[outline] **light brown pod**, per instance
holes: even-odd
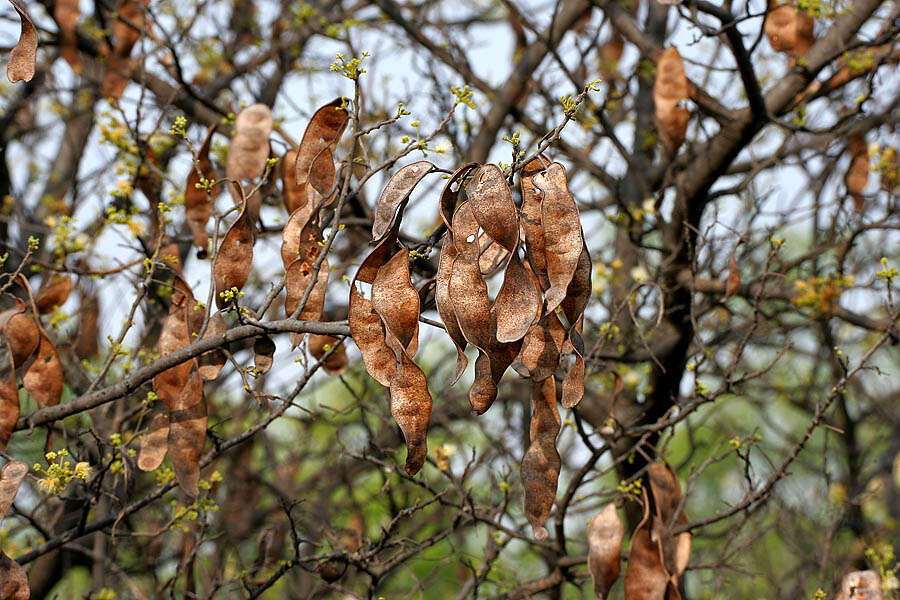
[[[207,407],[203,392],[202,380],[197,372],[193,371],[183,387],[169,414],[168,451],[179,486],[189,496],[194,497],[198,496],[199,462],[205,440],[207,417]]]
[[[847,150],[851,158],[850,166],[845,176],[845,183],[849,195],[853,198],[855,207],[858,212],[862,212],[864,208],[864,199],[863,192],[868,181],[869,167],[869,161],[867,147],[865,140],[861,135],[854,135],[850,137]]]
[[[372,304],[384,323],[387,332],[399,341],[402,348],[412,356],[416,352],[418,344],[418,323],[420,306],[418,293],[410,280],[408,249],[402,248],[383,265],[379,269],[372,286]]]
[[[621,550],[624,533],[624,527],[614,504],[608,502],[590,522],[587,529],[588,553],[588,568],[592,576],[595,594],[599,598],[604,599],[619,576],[621,567]]]
[[[77,47],[77,21],[80,15],[79,4],[78,0],[56,0],[53,10],[53,17],[59,27],[60,51],[62,56],[76,73],[80,73],[82,69],[82,62]]]
[[[246,210],[246,201],[226,233],[213,261],[212,268],[216,294],[216,303],[220,310],[233,303],[222,296],[225,290],[242,289],[249,277],[253,255],[254,231]],[[233,187],[240,187],[232,183]]]
[[[314,113],[302,137],[298,151],[292,163],[286,162],[283,169],[293,169],[292,192],[285,196],[286,207],[291,214],[298,208],[304,208],[312,198],[315,203],[324,194],[328,193],[333,186],[335,175],[333,153],[349,121],[345,98],[340,97],[321,107]]]
[[[448,233],[444,237],[443,244],[440,252],[437,272],[435,278],[435,302],[436,308],[448,334],[457,351],[457,364],[455,374],[451,384],[456,383],[468,365],[468,359],[464,353],[467,342],[461,331],[451,299],[449,287],[452,265],[457,255],[457,250],[452,241],[452,235]]]
[[[218,186],[213,187],[208,193],[205,189],[198,189],[201,177],[209,181],[217,179],[217,175],[209,156],[212,137],[216,129],[215,123],[209,129],[200,148],[198,149],[196,161],[191,167],[188,173],[185,186],[185,216],[192,233],[193,242],[198,251],[197,254],[199,258],[205,258],[207,254],[208,240],[206,229],[207,224],[211,215],[215,197],[217,196]]]
[[[37,355],[26,371],[23,377],[23,386],[39,407],[54,406],[60,402],[64,384],[64,378],[62,365],[55,347],[44,330],[39,328],[40,338],[37,351]]]
[[[52,312],[54,308],[62,306],[68,298],[71,292],[73,285],[71,277],[61,273],[56,273],[44,281],[34,298],[37,309],[40,314],[47,314]]]
[[[74,343],[74,350],[79,359],[89,359],[97,356],[99,349],[99,344],[98,340],[99,332],[98,324],[100,311],[99,300],[93,291],[88,292],[82,291],[79,313],[79,324]]]
[[[530,429],[530,445],[522,459],[521,474],[524,490],[524,504],[525,514],[534,531],[534,535],[537,540],[544,540],[549,536],[545,524],[550,515],[556,494],[561,462],[556,446],[556,442],[561,422],[556,403],[555,381],[551,376],[541,382],[532,382],[532,415]]]
[[[311,355],[318,360],[322,361],[322,367],[325,372],[332,375],[340,375],[346,372],[348,365],[348,359],[344,345],[342,340],[326,335],[311,334],[308,339],[308,347]],[[326,354],[333,348],[331,354],[326,357]]]
[[[375,207],[375,212],[373,217],[372,234],[374,242],[380,241],[387,233],[402,207],[420,181],[427,175],[433,171],[434,166],[431,162],[423,160],[406,165],[394,173],[388,181]]]
[[[260,373],[265,374],[270,370],[273,364],[273,359],[276,348],[275,344],[269,335],[261,335],[255,339],[253,347],[254,357],[254,366]]]
[[[405,469],[409,475],[415,475],[422,467],[427,456],[426,434],[432,408],[432,398],[428,390],[424,373],[401,346],[398,341],[389,334],[389,341],[397,358],[397,365],[390,383],[390,404],[392,416],[402,431],[408,450]]]
[[[141,32],[145,26],[143,9],[146,4],[146,0],[122,0],[117,6],[117,14],[121,17],[114,20],[112,29],[114,45],[106,61],[107,68],[102,84],[103,97],[118,100],[126,88],[133,65],[133,61],[129,57],[134,46],[141,37]]]
[[[4,600],[29,600],[30,592],[26,573],[22,566],[8,557],[0,550],[0,597]],[[0,473],[0,522],[5,517],[11,507],[20,487],[28,472],[27,464],[15,460],[11,460],[5,464]]]
[[[169,313],[163,322],[158,342],[158,352],[161,357],[186,347],[191,343],[191,337],[187,326],[184,306],[174,303],[170,306]],[[153,390],[170,411],[175,405],[183,387],[189,376],[192,368],[192,361],[184,361],[156,375],[152,380]]]
[[[2,329],[4,340],[10,359],[0,375],[0,449],[5,449],[14,429],[20,413],[19,392],[16,380],[15,370],[23,366],[38,348],[40,333],[34,320],[25,313],[25,305],[17,299],[17,307],[3,312],[0,316],[0,329]]]
[[[21,24],[21,31],[19,40],[9,53],[7,75],[10,82],[15,83],[19,81],[30,81],[34,76],[36,68],[36,54],[38,43],[38,35],[33,23],[23,5],[17,0],[9,0],[19,16]]]
[[[689,83],[685,74],[683,59],[675,46],[670,46],[663,51],[657,61],[657,72],[653,93],[655,109],[655,119],[663,142],[670,151],[676,150],[684,141],[690,115],[688,110],[679,105],[689,97]]]
[[[552,163],[546,170],[535,175],[533,179],[534,185],[543,192],[541,207],[541,214],[547,263],[547,275],[550,286],[545,292],[545,310],[549,312],[555,310],[566,297],[567,289],[577,269],[584,245],[581,229],[579,213],[573,197],[567,186],[565,167],[558,163]]]
[[[229,179],[254,179],[259,177],[264,173],[269,155],[269,139],[274,123],[271,111],[267,105],[257,103],[246,107],[238,113],[235,123],[235,132],[229,149],[226,170],[226,174]]]
[[[489,236],[510,252],[514,251],[518,243],[519,227],[517,211],[503,173],[496,165],[487,164],[478,167],[472,175],[466,190],[468,200],[478,224]]]
[[[211,381],[216,379],[219,373],[226,363],[226,355],[219,349],[215,349],[204,353],[198,359],[198,371],[201,377],[205,381]],[[226,324],[223,316],[220,312],[216,312],[211,315],[205,332],[202,338],[211,338],[217,336],[221,336],[226,330]]]
[[[770,44],[774,50],[791,54],[794,58],[805,54],[815,41],[814,34],[814,20],[809,15],[802,11],[798,11],[792,4],[779,5],[777,0],[768,0],[768,7],[769,11],[765,19],[764,30]]]
[[[479,166],[478,163],[470,162],[463,165],[456,170],[444,184],[439,202],[439,211],[440,217],[445,226],[450,230],[452,235],[452,221],[459,198],[459,192],[466,177],[471,171]]]
[[[520,187],[522,196],[521,215],[520,220],[526,243],[526,256],[529,263],[540,284],[541,288],[545,290],[551,286],[547,278],[547,264],[541,206],[543,193],[533,182],[534,175],[542,171],[548,162],[543,162],[536,157],[524,167],[520,177]]]
[[[666,600],[666,592],[668,584],[668,577],[662,562],[658,545],[651,537],[651,517],[649,507],[649,500],[645,490],[643,496],[644,514],[642,519],[632,536],[624,584],[626,598],[630,600]]]
[[[137,461],[138,468],[144,471],[152,471],[158,468],[162,464],[168,449],[169,420],[165,414],[157,413],[151,421],[147,431],[141,441]]]
[[[519,357],[523,377],[529,377],[534,381],[541,381],[553,375],[558,367],[561,347],[565,338],[565,330],[555,313],[548,313],[532,326],[524,337]]]

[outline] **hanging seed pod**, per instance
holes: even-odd
[[[411,355],[415,354],[418,344],[418,323],[420,307],[418,293],[410,281],[409,262],[409,253],[404,247],[379,268],[372,287],[372,304],[384,323],[387,332],[399,341],[402,348]]]
[[[375,207],[372,229],[373,242],[378,242],[386,235],[391,225],[408,200],[411,193],[422,179],[434,170],[434,165],[428,161],[419,161],[404,166],[390,177]]]
[[[847,150],[851,158],[850,166],[845,176],[845,183],[848,193],[853,199],[855,208],[858,212],[862,212],[864,208],[864,200],[863,192],[868,181],[869,165],[868,149],[864,138],[859,135],[854,135],[850,137]]]
[[[246,202],[244,202],[239,214],[226,233],[213,261],[212,270],[215,284],[216,298],[217,305],[220,310],[233,304],[236,298],[231,297],[235,292],[241,290],[249,277],[253,255],[254,231],[246,210]],[[237,188],[239,194],[243,197],[243,192],[237,184],[232,184],[232,188]]]
[[[631,600],[665,600],[668,581],[668,577],[662,562],[658,545],[651,539],[651,519],[649,501],[645,490],[642,498],[644,509],[643,517],[632,536],[624,584],[625,590],[625,597]]]
[[[131,51],[141,36],[141,32],[145,28],[144,15],[144,8],[147,0],[122,0],[118,5],[116,11],[119,17],[113,23],[112,29],[114,45],[106,61],[107,68],[102,84],[102,93],[105,98],[117,100],[121,97],[128,83],[133,66],[133,62],[130,58]]]
[[[237,115],[235,122],[235,132],[229,149],[226,170],[227,177],[234,180],[259,178],[265,171],[266,163],[270,153],[269,140],[274,123],[271,111],[265,104],[256,103],[246,107]]]
[[[576,271],[584,245],[577,206],[567,186],[565,167],[558,163],[552,163],[546,170],[533,176],[534,186],[543,191],[541,210],[548,280],[551,286],[545,292],[545,310],[550,313],[565,299],[568,287]]]
[[[186,347],[191,343],[191,339],[186,320],[184,306],[174,303],[170,306],[169,313],[163,322],[158,343],[158,352],[161,357]],[[184,361],[156,375],[152,382],[154,391],[167,408],[171,411],[175,405],[183,387],[189,376],[192,368],[192,361]]]
[[[25,305],[17,299],[17,307],[0,313],[0,326],[9,357],[9,362],[0,374],[0,449],[5,449],[14,429],[20,413],[19,392],[16,380],[16,370],[24,365],[37,349],[40,341],[40,333],[34,320],[25,313]]]
[[[661,138],[667,148],[673,153],[683,143],[685,136],[690,115],[688,110],[679,105],[688,99],[689,93],[689,83],[685,74],[683,61],[676,47],[670,46],[664,50],[657,61],[657,72],[653,93],[655,109],[655,118]]]
[[[285,156],[284,170],[293,169],[292,182],[286,173],[284,181],[286,190],[289,182],[292,190],[285,195],[286,207],[291,214],[299,208],[306,208],[311,212],[314,207],[307,204],[317,204],[321,197],[329,193],[334,184],[335,172],[333,153],[349,121],[345,97],[340,97],[321,107],[314,113],[302,137],[298,151],[294,157]],[[294,162],[288,162],[292,157]]]
[[[204,353],[198,358],[198,371],[201,377],[205,381],[211,381],[216,379],[219,373],[226,363],[226,355],[219,349],[215,349]],[[227,329],[224,317],[220,312],[216,312],[211,315],[205,332],[202,338],[210,338],[222,335]]]
[[[207,417],[207,408],[203,393],[203,383],[198,373],[194,370],[182,388],[178,397],[169,411],[169,429],[167,441],[168,451],[179,486],[189,496],[194,497],[198,496],[199,462],[205,440]]]
[[[439,257],[438,268],[435,278],[435,302],[436,308],[448,334],[457,350],[457,366],[451,385],[457,382],[465,370],[468,364],[468,359],[464,353],[467,342],[461,331],[450,296],[450,280],[452,265],[458,254],[449,232],[444,237]]]
[[[340,375],[346,372],[348,365],[348,359],[343,341],[328,335],[322,335],[314,334],[309,336],[308,341],[308,346],[310,354],[316,359],[322,362],[322,367],[325,372],[332,375]],[[331,351],[330,355],[326,354]]]
[[[770,44],[775,51],[789,53],[794,59],[806,53],[815,41],[814,34],[814,20],[809,15],[802,11],[798,11],[792,4],[779,5],[777,0],[768,0],[768,7],[769,11],[765,19],[764,30]]]
[[[21,31],[19,40],[9,53],[7,72],[8,79],[12,84],[21,81],[30,81],[34,76],[36,68],[36,54],[38,43],[38,35],[33,23],[23,5],[17,0],[9,0],[19,16],[21,24]]]
[[[529,377],[534,381],[541,381],[553,375],[559,364],[561,346],[565,338],[565,330],[555,313],[548,313],[543,316],[539,322],[531,326],[523,341],[519,356],[519,367],[523,370],[519,373],[524,377]]]
[[[59,404],[64,386],[64,377],[61,363],[56,348],[42,327],[38,327],[40,336],[36,357],[27,369],[23,377],[23,386],[39,407],[53,406]]]
[[[275,342],[267,335],[263,335],[256,338],[253,346],[254,358],[254,367],[262,374],[266,373],[272,368],[274,354],[276,350]]]
[[[590,522],[587,529],[588,553],[588,568],[592,576],[595,594],[599,598],[604,599],[619,576],[621,567],[621,550],[624,533],[624,527],[614,504],[609,502]]]
[[[47,314],[53,312],[54,308],[58,308],[64,304],[70,295],[73,285],[72,280],[68,275],[57,273],[46,279],[38,291],[35,295],[35,303],[40,314]]]
[[[167,416],[161,413],[157,413],[152,420],[147,431],[141,441],[137,462],[138,468],[144,471],[152,471],[158,468],[162,464],[168,449],[169,421]]]
[[[78,0],[56,0],[53,11],[53,17],[59,29],[60,53],[75,73],[81,73],[83,65],[77,47],[77,21],[80,15],[79,4]]]
[[[214,187],[208,190],[204,188],[201,182],[201,178],[210,182],[217,179],[217,174],[209,157],[212,137],[216,129],[216,125],[212,125],[209,129],[203,142],[197,153],[197,158],[188,173],[185,188],[185,216],[192,233],[194,245],[197,249],[198,259],[207,257],[208,238],[206,229],[212,210],[218,187]]]
[[[555,446],[561,422],[556,403],[555,381],[551,376],[541,382],[532,382],[532,415],[530,429],[530,445],[522,459],[521,474],[525,494],[524,499],[525,513],[532,527],[536,540],[545,540],[549,535],[545,525],[555,501],[558,479],[562,461]]]
[[[520,187],[522,196],[521,215],[521,223],[526,242],[526,257],[543,290],[548,289],[550,285],[547,275],[547,263],[541,207],[543,196],[543,192],[533,183],[534,175],[544,170],[549,161],[535,158],[524,167],[520,177]]]
[[[7,600],[29,600],[30,592],[27,576],[23,567],[0,551],[0,599]],[[12,459],[0,471],[0,522],[5,517],[11,507],[21,485],[28,473],[28,468],[26,464]]]
[[[669,579],[669,587],[677,591],[678,580],[688,565],[691,547],[691,534],[685,531],[673,537],[670,529],[674,526],[683,526],[688,523],[681,506],[683,499],[678,480],[670,466],[654,462],[648,465],[648,477],[655,508],[655,513],[651,525],[652,538],[657,544],[660,550],[662,563]]]

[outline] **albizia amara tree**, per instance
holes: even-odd
[[[898,140],[900,4],[881,0],[707,1],[396,2],[237,0],[226,2],[11,0],[0,29],[9,82],[0,91],[0,447],[0,598],[585,598],[897,598],[900,512],[900,412],[898,408]]]

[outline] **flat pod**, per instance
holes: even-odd
[[[0,551],[0,597],[4,600],[28,600],[30,593],[27,576],[21,565],[11,559]],[[0,471],[0,522],[6,516],[22,483],[28,472],[28,468],[26,464],[19,461],[11,460]]]
[[[164,321],[158,342],[158,352],[162,357],[188,346],[191,342],[183,306],[172,304],[170,311]],[[193,361],[188,360],[175,365],[155,376],[152,381],[153,390],[170,411],[177,401],[183,386],[190,374]]]
[[[534,381],[541,381],[553,375],[559,365],[560,349],[565,337],[565,330],[555,313],[547,313],[539,321],[531,326],[524,337],[519,356],[519,360],[524,370],[523,376],[529,377]]]
[[[325,372],[332,375],[340,375],[346,372],[348,365],[348,359],[343,341],[329,335],[310,334],[308,340],[308,346],[311,356],[322,362],[322,367]]]
[[[23,377],[23,386],[39,407],[54,406],[60,402],[64,384],[64,378],[62,365],[55,347],[45,332],[41,329],[37,355],[26,371]]]
[[[561,422],[556,403],[555,382],[553,378],[548,378],[541,382],[532,382],[532,414],[530,430],[530,445],[522,459],[521,474],[524,490],[524,506],[525,514],[534,531],[534,535],[537,540],[544,540],[549,536],[545,524],[550,515],[555,499],[561,462],[556,446],[556,439],[559,432]]]
[[[82,68],[82,62],[77,47],[77,21],[80,15],[79,4],[78,0],[56,0],[53,11],[53,17],[58,25],[59,31],[61,55],[75,72],[80,73]]]
[[[517,251],[512,251],[504,273],[504,280],[491,308],[496,324],[496,339],[501,343],[518,341],[524,337],[528,330],[539,318],[542,304],[540,294],[535,284],[535,280],[522,263]]]
[[[545,293],[546,312],[554,311],[564,299],[569,285],[575,273],[584,246],[578,209],[567,185],[565,168],[561,164],[554,162],[544,171],[534,176],[534,183],[543,193],[541,208],[547,264],[547,276],[550,286]]]
[[[114,45],[112,51],[106,60],[106,71],[102,84],[102,92],[104,97],[119,100],[128,83],[128,78],[133,66],[133,62],[129,57],[134,46],[139,39],[144,28],[144,17],[143,8],[146,4],[146,0],[122,0],[117,6],[116,12],[121,17],[114,20],[112,29],[113,33]]]
[[[489,277],[497,272],[510,255],[510,252],[492,239],[488,235],[484,233],[478,237],[481,248],[479,259],[479,267],[481,272],[484,277]]]
[[[19,40],[9,53],[7,72],[8,79],[12,84],[21,81],[29,81],[34,77],[36,66],[36,53],[38,45],[38,35],[33,23],[24,7],[16,0],[9,0],[19,16],[21,23],[21,31]]]
[[[765,18],[764,30],[772,48],[777,51],[788,53],[794,56],[804,55],[814,42],[814,20],[803,11],[799,11],[791,4],[780,5],[774,0],[767,1],[769,11]]]
[[[383,238],[387,233],[402,207],[420,181],[434,169],[434,165],[428,161],[419,161],[404,166],[391,176],[376,204],[372,228],[373,241],[377,242]]]
[[[20,412],[20,408],[18,388],[14,372],[10,366],[0,375],[0,449],[5,450],[15,428]]]
[[[187,381],[169,413],[168,451],[179,486],[189,496],[194,497],[198,496],[199,462],[205,440],[207,417],[207,408],[203,393],[203,384],[199,375],[195,370]]]
[[[645,519],[638,527],[632,536],[624,584],[625,596],[629,600],[665,600],[668,582],[668,578],[662,563],[657,544],[651,539],[649,519]]]
[[[408,451],[405,469],[410,476],[415,475],[422,467],[427,456],[426,434],[432,408],[432,398],[428,390],[425,374],[398,342],[388,334],[388,338],[397,358],[397,365],[390,383],[390,404],[392,416],[402,431]]]
[[[869,164],[869,159],[865,139],[861,136],[855,135],[850,137],[847,150],[851,158],[850,166],[844,178],[848,193],[854,200],[856,211],[861,212],[864,207],[864,201],[863,192],[866,186],[868,180]]]
[[[239,291],[245,284],[249,277],[253,255],[254,231],[247,215],[246,201],[239,214],[226,233],[213,261],[212,270],[215,283],[216,301],[219,310],[230,305],[231,301],[222,294],[226,291],[233,291],[233,287]]]
[[[308,203],[307,192],[305,186],[300,186],[297,181],[295,165],[298,155],[298,151],[294,149],[289,149],[285,153],[281,162],[282,182],[282,192],[284,205],[291,216],[299,209],[305,209],[305,216],[307,220],[313,208]]]
[[[480,167],[474,172],[466,189],[467,197],[479,225],[488,235],[508,251],[513,253],[518,243],[519,227],[518,212],[513,201],[511,193],[501,170],[496,165],[488,164]]]
[[[441,219],[449,231],[452,229],[452,220],[456,207],[460,189],[466,176],[474,169],[480,165],[472,161],[461,166],[452,174],[443,187],[439,203],[439,210]]]
[[[478,263],[479,247],[477,239],[478,224],[468,202],[463,202],[457,210],[453,218],[453,239],[457,252],[457,256],[452,265],[449,286],[450,299],[461,330],[466,340],[473,345],[485,351],[492,345],[494,337],[487,286],[482,277]]]
[[[410,281],[409,262],[409,251],[402,247],[398,252],[379,269],[372,286],[372,304],[384,323],[387,332],[398,340],[405,351],[414,356],[418,343],[418,323],[420,307],[418,293]]]
[[[542,288],[547,290],[550,286],[547,276],[547,263],[541,207],[543,197],[543,193],[533,182],[534,175],[542,171],[547,163],[535,158],[524,167],[520,179],[520,185],[522,198],[520,223],[526,243],[526,257]]]
[[[236,180],[248,178],[257,178],[264,173],[269,155],[269,139],[274,123],[271,111],[265,104],[256,103],[246,107],[239,113],[235,121],[235,132],[229,149],[226,167],[227,178]]]
[[[24,305],[6,312],[3,318],[3,331],[8,342],[13,367],[18,368],[24,365],[27,360],[38,348],[41,338],[41,333],[34,319],[24,312]]]
[[[392,350],[388,347],[385,338],[385,329],[382,319],[375,310],[371,299],[364,298],[358,289],[358,283],[372,284],[380,268],[389,258],[396,242],[398,225],[396,222],[389,233],[362,262],[351,284],[348,318],[351,335],[360,351],[367,371],[373,378],[384,386],[389,387],[395,371],[396,357]]]
[[[587,530],[588,552],[588,568],[593,579],[595,595],[599,598],[605,598],[612,586],[619,577],[621,566],[621,549],[624,536],[624,527],[614,504],[609,502],[601,510],[589,523]]]
[[[0,521],[4,518],[11,507],[21,485],[28,473],[28,467],[25,463],[15,460],[11,460],[5,464],[0,472]]]
[[[267,335],[262,335],[256,338],[253,346],[254,358],[254,366],[260,373],[265,374],[272,368],[274,354],[276,350],[276,346],[272,339]]]
[[[207,252],[208,240],[206,229],[207,224],[212,213],[212,205],[218,188],[214,187],[209,191],[197,187],[201,182],[201,177],[209,181],[217,179],[217,175],[209,156],[212,137],[216,129],[215,124],[210,127],[202,144],[197,153],[196,163],[192,164],[187,176],[185,187],[185,214],[188,225],[191,229],[194,246],[198,249],[198,257],[205,258]]]
[[[157,413],[151,421],[147,431],[141,441],[137,461],[138,468],[144,471],[152,471],[158,468],[162,463],[168,450],[169,419],[165,414]]]
[[[99,352],[98,336],[99,332],[98,324],[100,312],[99,300],[94,292],[82,291],[79,312],[79,323],[74,342],[74,351],[76,356],[81,359],[87,359],[95,357]]]
[[[329,175],[332,183],[334,178],[333,152],[349,121],[345,98],[340,97],[321,107],[313,114],[301,140],[295,161],[284,165],[285,169],[294,168],[294,185],[296,189],[302,189],[308,198],[307,184],[314,184],[321,188],[330,188],[332,184],[328,183]],[[305,206],[307,200],[300,193],[298,207]],[[325,173],[321,172],[323,168],[329,171]]]
[[[71,292],[73,285],[72,279],[68,275],[56,273],[52,275],[41,287],[35,295],[34,299],[37,309],[40,314],[47,314],[51,312],[56,308],[62,306],[67,300]]]
[[[468,359],[464,352],[467,343],[461,331],[451,299],[449,289],[452,264],[457,256],[457,252],[450,235],[446,233],[440,253],[437,272],[435,279],[435,304],[442,322],[457,351],[457,363],[455,375],[452,383],[456,383],[468,365]]]
[[[198,371],[201,377],[205,381],[211,381],[216,379],[219,373],[226,363],[226,355],[219,349],[215,349],[204,353],[198,358]],[[227,329],[224,317],[219,311],[211,314],[203,338],[210,338],[222,335]]]

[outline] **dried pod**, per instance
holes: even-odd
[[[209,156],[212,137],[216,129],[216,125],[212,125],[209,129],[205,138],[197,153],[196,162],[192,164],[188,174],[185,186],[185,216],[192,233],[194,244],[198,251],[198,258],[205,258],[207,254],[208,239],[206,228],[209,219],[211,215],[217,187],[208,190],[201,187],[201,178],[211,181],[218,178]]]
[[[226,363],[226,355],[219,349],[215,349],[204,353],[198,358],[198,371],[201,377],[205,381],[211,381],[216,379],[219,373]],[[226,325],[224,317],[219,311],[211,315],[205,332],[202,338],[209,338],[222,335],[226,330]]]
[[[305,207],[311,198],[316,198],[313,202],[318,202],[318,198],[327,193],[333,185],[335,174],[333,153],[349,121],[349,114],[346,108],[346,98],[340,97],[321,107],[313,114],[301,140],[300,145],[293,162],[286,162],[283,169],[293,169],[292,191],[284,197],[288,212],[293,213],[296,209]],[[286,186],[289,175],[285,175]]]
[[[81,304],[79,311],[79,324],[74,344],[74,353],[81,359],[89,359],[97,356],[99,349],[98,337],[99,333],[98,323],[100,311],[99,300],[94,292],[86,292],[82,291]]]
[[[207,417],[207,407],[203,392],[203,384],[199,374],[195,370],[186,381],[177,399],[169,411],[168,451],[178,483],[182,490],[192,498],[198,495],[199,463],[205,441]]]
[[[548,532],[544,526],[550,515],[556,494],[561,460],[555,445],[561,422],[556,403],[556,394],[555,381],[551,376],[541,382],[532,382],[532,413],[530,429],[530,445],[523,458],[521,468],[521,476],[525,492],[524,497],[525,514],[533,529],[535,538],[539,540],[548,538]]]
[[[625,590],[625,597],[631,600],[665,600],[668,583],[668,577],[662,562],[658,545],[651,539],[651,517],[649,509],[649,500],[644,490],[643,496],[644,514],[642,519],[632,536],[624,584]]]
[[[678,51],[673,45],[664,50],[657,61],[657,75],[654,84],[654,93],[655,116],[659,132],[666,147],[673,152],[683,143],[690,115],[688,110],[679,105],[689,97],[689,84],[685,73],[683,60]]]
[[[851,158],[850,166],[845,176],[845,183],[849,195],[853,198],[855,207],[858,212],[862,211],[864,207],[864,199],[863,192],[868,181],[869,165],[867,146],[864,138],[859,135],[854,135],[850,137],[847,150]]]
[[[276,350],[275,342],[267,335],[261,335],[256,338],[253,346],[254,358],[254,366],[260,373],[265,374],[272,368],[274,354]]]
[[[29,600],[30,592],[27,576],[23,567],[0,551],[0,600]],[[28,472],[27,464],[11,459],[0,471],[0,522],[5,517],[11,507],[20,487]]]
[[[169,420],[165,414],[158,413],[153,418],[141,442],[137,460],[138,468],[144,471],[152,471],[158,468],[162,463],[168,450]]]
[[[789,53],[793,58],[805,54],[815,41],[813,32],[815,20],[803,11],[799,11],[791,4],[778,5],[777,0],[768,0],[768,7],[769,11],[765,18],[764,30],[770,44],[774,50]]]
[[[489,277],[497,272],[510,255],[510,252],[492,239],[484,232],[479,238],[480,251],[479,262],[479,267],[481,272],[484,277]]]
[[[0,313],[0,328],[3,332],[9,356],[9,363],[0,374],[0,449],[5,449],[14,429],[20,413],[19,393],[14,370],[24,365],[36,350],[40,339],[40,334],[35,321],[24,312],[25,308],[23,303],[17,300],[17,307]]]
[[[371,299],[365,298],[358,287],[359,284],[372,284],[380,268],[390,257],[397,239],[398,221],[393,226],[387,235],[362,262],[351,284],[348,320],[351,334],[362,355],[367,372],[377,381],[386,387],[391,385],[396,363],[395,353],[387,346],[385,338],[385,327],[381,318],[375,310]]]
[[[431,162],[423,160],[406,165],[393,174],[387,183],[375,207],[375,212],[373,218],[372,233],[374,242],[380,241],[386,235],[395,219],[412,192],[421,180],[434,170],[434,166]]]
[[[452,383],[456,383],[465,370],[468,364],[468,359],[464,353],[467,342],[462,334],[450,296],[450,280],[452,265],[457,255],[457,251],[450,234],[446,234],[440,252],[437,273],[435,277],[435,302],[436,308],[448,334],[457,350],[457,363],[455,375]]]
[[[881,579],[877,572],[870,570],[864,571],[856,571],[846,574],[842,581],[840,590],[834,600],[882,600],[883,596]]]
[[[69,296],[73,286],[72,278],[62,273],[56,273],[44,281],[40,288],[35,295],[34,299],[37,309],[40,314],[48,314],[65,303]]]
[[[569,356],[573,356],[572,364],[566,371],[562,381],[562,388],[561,403],[563,407],[567,409],[572,408],[578,405],[584,396],[585,364],[583,356],[583,352],[575,349],[571,340],[567,339],[563,345],[561,354]]]
[[[584,245],[578,209],[567,185],[565,168],[560,163],[553,163],[544,171],[533,176],[534,186],[543,191],[541,206],[542,222],[544,233],[545,254],[547,261],[547,275],[550,286],[545,293],[545,310],[549,312],[555,310],[566,297],[567,289],[577,269]]]
[[[504,280],[491,308],[496,325],[496,339],[501,343],[521,340],[531,326],[540,318],[541,308],[541,296],[534,277],[525,267],[519,256],[518,251],[514,250],[511,254],[504,273]]]
[[[736,258],[736,247],[730,258],[728,268],[728,273],[725,290],[725,298],[726,300],[733,296],[739,290],[741,282],[741,277]]]
[[[228,294],[234,294],[244,286],[250,274],[253,253],[254,233],[253,226],[248,217],[245,202],[238,216],[228,229],[214,258],[212,268],[215,285],[216,299],[217,306],[221,309],[232,304],[235,299]],[[233,187],[240,187],[233,183]]]
[[[670,466],[654,462],[648,465],[648,477],[655,508],[655,512],[651,524],[651,536],[660,549],[662,562],[670,581],[670,587],[677,589],[678,578],[682,575],[688,564],[691,550],[691,534],[685,531],[673,537],[671,530],[674,525],[682,526],[687,524],[687,520],[681,507],[683,499],[677,477]]]
[[[520,185],[522,197],[521,214],[521,224],[526,242],[526,257],[542,288],[546,289],[551,286],[547,278],[547,264],[541,208],[543,193],[533,182],[534,175],[542,171],[547,163],[535,158],[524,167],[520,178]]]
[[[238,113],[235,123],[235,132],[229,149],[226,170],[226,174],[229,179],[237,180],[246,178],[253,179],[260,177],[265,171],[266,162],[269,157],[269,139],[274,123],[271,111],[265,104],[256,103],[246,107]]]
[[[191,343],[191,339],[186,320],[186,315],[184,306],[174,303],[170,306],[169,313],[163,322],[158,342],[158,352],[161,357],[186,347]],[[182,389],[190,374],[193,361],[184,361],[154,376],[152,383],[154,392],[170,411],[175,406]]]
[[[36,66],[36,54],[38,43],[38,35],[33,23],[23,5],[17,0],[9,0],[19,16],[21,24],[21,31],[19,40],[9,53],[7,75],[10,82],[15,83],[19,81],[29,81],[34,77]]]
[[[390,404],[392,416],[402,431],[408,451],[405,468],[409,475],[414,475],[421,469],[427,456],[426,434],[433,402],[427,387],[427,382],[423,371],[410,357],[397,340],[388,333],[388,339],[397,359],[396,369],[390,383]]]
[[[519,231],[518,214],[505,178],[501,170],[496,165],[488,164],[476,169],[466,189],[468,200],[478,224],[487,234],[504,248],[512,253],[517,246]]]
[[[609,80],[615,79],[618,75],[617,68],[624,50],[624,39],[617,32],[613,32],[608,41],[601,45],[599,52],[599,70],[604,79]]]
[[[372,286],[372,304],[384,323],[387,332],[399,341],[404,351],[414,356],[418,345],[418,323],[420,307],[418,294],[410,279],[408,250],[403,248],[383,265],[379,269]]]
[[[122,0],[118,5],[116,11],[118,17],[113,23],[112,29],[114,45],[106,61],[107,68],[102,84],[103,97],[118,100],[126,88],[132,68],[133,62],[129,57],[134,46],[141,37],[141,33],[145,26],[144,17],[144,10],[147,0]]]
[[[80,73],[82,69],[82,62],[77,47],[77,21],[80,15],[79,4],[78,0],[56,0],[52,15],[59,28],[60,50],[62,56],[76,73]]]
[[[458,199],[458,193],[466,176],[474,169],[479,166],[478,163],[470,162],[463,165],[456,170],[445,183],[441,195],[439,203],[439,211],[441,219],[448,230],[452,230],[452,220],[456,207]]]
[[[64,384],[64,378],[62,366],[57,350],[44,330],[39,328],[40,338],[37,351],[37,355],[26,371],[23,377],[23,386],[39,407],[54,406],[60,402]]]
[[[5,450],[13,432],[19,416],[20,412],[19,394],[14,371],[10,364],[0,375],[0,449]]]
[[[520,374],[524,377],[529,377],[534,381],[541,381],[553,375],[559,363],[560,349],[565,338],[565,330],[555,313],[548,313],[543,316],[539,322],[531,326],[525,337],[519,354],[517,370],[521,369]]]
[[[311,334],[308,339],[308,346],[310,354],[318,360],[322,361],[322,367],[325,372],[332,375],[340,375],[346,372],[348,365],[348,359],[343,341],[328,335],[323,335]]]
[[[621,567],[621,550],[624,533],[624,527],[614,504],[609,502],[590,522],[587,529],[588,553],[588,567],[593,579],[595,595],[599,598],[606,598],[608,592],[619,576]]]

